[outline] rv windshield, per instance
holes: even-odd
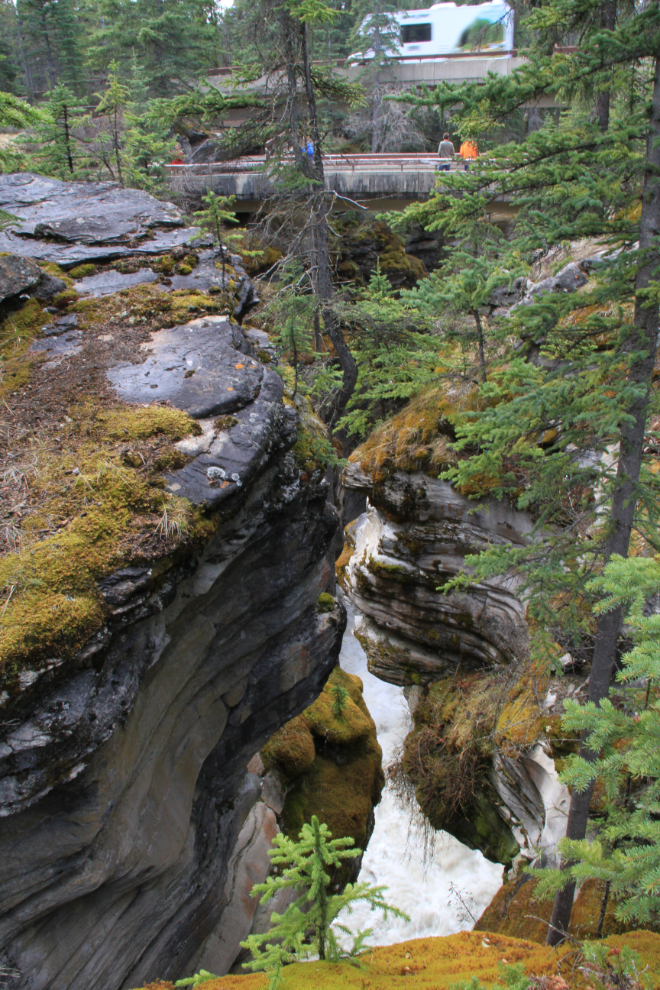
[[[432,40],[432,27],[431,23],[422,23],[424,24],[408,25],[402,26],[401,33],[402,44],[406,44],[424,42],[428,42]]]

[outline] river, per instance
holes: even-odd
[[[373,928],[370,944],[386,945],[414,938],[447,935],[469,929],[490,902],[502,883],[503,866],[488,861],[479,851],[473,851],[445,832],[435,832],[432,852],[425,857],[426,844],[419,808],[415,805],[416,816],[411,822],[411,811],[400,804],[387,783],[380,803],[375,810],[375,828],[364,855],[359,880],[388,886],[387,900],[410,915],[410,922],[390,917],[386,920],[371,912],[367,905],[357,904],[350,916],[343,912],[338,920],[353,930]],[[383,751],[383,766],[387,768],[410,727],[410,714],[402,689],[376,678],[368,671],[366,654],[353,634],[355,613],[347,601],[348,623],[341,650],[340,664],[343,669],[360,677],[364,685],[364,699],[377,727],[378,739]]]

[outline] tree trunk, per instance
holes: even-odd
[[[49,84],[51,92],[55,87],[55,74],[47,22],[45,11],[45,4],[42,0],[40,7],[40,17],[42,24],[43,33],[46,49],[48,72]]]
[[[610,85],[605,89],[597,92],[595,102],[595,110],[600,129],[604,134],[608,129],[609,125],[610,105]],[[601,11],[600,24],[601,29],[613,31],[616,26],[616,21],[617,5],[616,0],[609,0],[603,7]]]
[[[372,119],[372,145],[371,150],[373,154],[378,153],[380,144],[379,125],[381,100],[380,81],[380,73],[377,69],[374,79]],[[374,12],[375,20],[374,49],[374,64],[378,64],[380,59],[381,45],[380,30],[380,5],[379,0],[376,0]]]
[[[473,314],[475,321],[477,330],[479,361],[480,372],[483,384],[487,381],[485,356],[483,328],[481,318],[478,311],[474,309]]]
[[[17,38],[26,81],[26,87],[29,99],[34,100],[34,89],[29,69],[22,37],[20,17],[15,6],[13,6],[14,12]]]
[[[66,104],[63,102],[63,121],[67,156],[70,172],[73,173],[74,171],[71,148],[71,143],[68,119],[68,110]]]
[[[343,413],[356,385],[358,373],[357,365],[346,343],[331,306],[333,291],[332,284],[326,197],[323,186],[324,176],[319,125],[310,62],[307,25],[303,25],[303,45],[305,80],[312,140],[314,145],[313,178],[321,184],[319,192],[314,194],[312,206],[316,236],[317,282],[318,292],[325,329],[335,348],[343,373],[342,387],[336,396],[328,424],[331,436],[334,425]]]
[[[629,418],[621,425],[617,472],[610,516],[610,532],[604,549],[603,564],[614,554],[627,557],[636,503],[636,488],[639,479],[657,343],[659,313],[657,303],[648,301],[645,293],[658,266],[658,237],[660,233],[660,53],[656,57],[651,116],[648,135],[639,240],[640,266],[635,279],[636,299],[633,331],[622,347],[622,357],[638,353],[643,355],[633,360],[629,367],[628,382],[637,387],[639,396],[626,411]],[[599,616],[587,699],[598,705],[607,695],[616,657],[617,644],[621,625],[621,608]],[[556,896],[546,944],[555,945],[564,940],[568,932],[576,882],[570,881]],[[578,840],[586,836],[590,804],[594,786],[594,782],[583,792],[572,791],[566,833],[568,838]],[[588,735],[585,731],[582,736],[580,756],[593,762],[598,756],[586,746]]]

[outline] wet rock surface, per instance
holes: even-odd
[[[495,502],[484,504],[482,511],[475,512],[475,503],[454,491],[448,483],[419,474],[408,475],[397,472],[378,485],[355,464],[349,463],[345,471],[345,488],[369,497],[369,508],[347,530],[350,558],[342,569],[342,587],[365,618],[359,635],[374,674],[400,685],[427,683],[459,665],[477,667],[505,664],[526,654],[528,642],[524,608],[515,593],[515,585],[506,579],[493,579],[471,587],[462,593],[437,594],[438,586],[453,578],[464,568],[465,557],[487,547],[489,542],[521,544],[528,538],[532,525],[530,518]]]
[[[4,300],[19,294],[36,285],[42,277],[42,272],[34,262],[27,258],[12,255],[4,257],[0,256],[0,305]]]
[[[20,256],[56,263],[66,268],[82,262],[118,258],[132,254],[157,254],[191,244],[200,234],[199,228],[186,228],[182,214],[173,204],[163,203],[143,191],[123,188],[112,182],[66,182],[25,172],[0,176],[0,207],[17,219],[0,231],[0,250]]]

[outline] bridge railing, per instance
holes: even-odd
[[[378,154],[365,153],[348,155],[334,154],[322,155],[324,169],[331,172],[363,170],[386,171],[434,171],[449,164],[451,172],[460,167],[460,162],[428,153],[408,153]],[[273,160],[262,156],[246,156],[232,161],[165,165],[166,171],[173,175],[180,174],[224,174],[265,173]]]
[[[430,61],[443,61],[449,59],[494,58],[500,58],[514,57],[518,55],[518,49],[502,50],[489,50],[466,52],[450,52],[441,54],[392,56],[389,61],[400,63]],[[371,59],[347,58],[327,60],[316,60],[312,64],[326,66],[330,65],[340,68],[353,65],[368,65]],[[229,75],[241,70],[241,66],[217,67],[206,72],[206,76],[220,76]]]

